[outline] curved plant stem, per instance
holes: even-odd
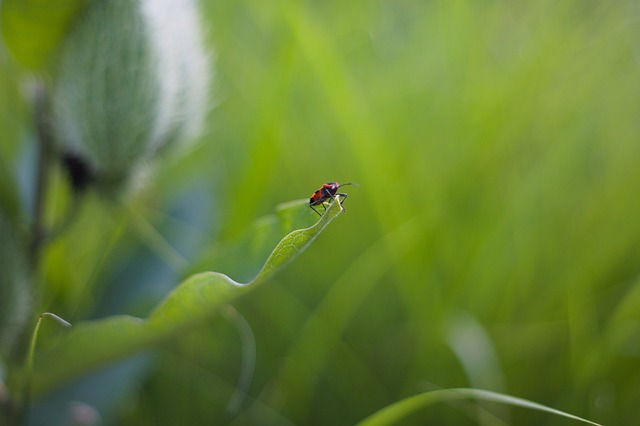
[[[39,316],[35,326],[31,338],[25,366],[25,384],[21,414],[20,424],[25,424],[28,410],[30,406],[31,392],[31,380],[33,372],[34,358],[38,334],[43,317],[48,317],[52,318],[61,325],[66,328],[72,327],[70,323],[62,318],[52,313],[46,312]]]
[[[243,316],[234,308],[228,304],[222,312],[222,313],[236,328],[240,336],[242,343],[242,359],[240,373],[235,390],[226,408],[227,412],[236,415],[239,411],[242,404],[248,393],[253,376],[256,360],[256,345],[255,338],[251,326]]]

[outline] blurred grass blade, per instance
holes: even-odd
[[[530,409],[545,412],[572,419],[593,425],[600,426],[599,424],[534,402],[528,400],[486,390],[466,388],[457,388],[453,389],[446,389],[427,392],[409,397],[388,406],[376,412],[358,424],[358,426],[382,426],[398,424],[402,420],[409,415],[432,404],[454,400],[467,399],[475,399],[506,404],[512,406]]]
[[[204,272],[193,275],[186,279],[159,304],[146,320],[126,315],[109,317],[99,320],[79,322],[50,350],[37,357],[34,378],[34,394],[39,394],[65,381],[154,345],[162,341],[175,337],[185,330],[207,320],[221,308],[236,298],[266,281],[269,277],[304,250],[331,221],[340,214],[340,210],[334,202],[320,220],[310,227],[291,231],[285,235],[275,247],[254,279],[245,284],[236,282],[226,275],[216,272]],[[305,214],[309,217],[308,203],[303,201],[289,204],[277,213],[285,222],[291,215]]]
[[[2,38],[16,60],[25,66],[33,70],[40,70],[47,65],[51,54],[55,51],[71,23],[78,13],[85,6],[85,0],[32,0],[28,1],[20,0],[3,0],[0,7],[0,26],[2,30]]]

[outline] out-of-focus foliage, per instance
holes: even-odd
[[[7,356],[13,348],[13,343],[21,331],[28,316],[28,312],[32,309],[30,295],[29,281],[27,276],[26,249],[21,246],[9,220],[0,213],[0,235],[2,235],[2,243],[0,243],[0,269],[2,273],[0,277],[0,346],[3,355]]]
[[[352,181],[344,215],[274,281],[233,304],[250,326],[256,343],[255,375],[239,412],[225,411],[241,370],[242,345],[234,322],[222,319],[191,329],[152,356],[133,358],[57,390],[38,401],[35,418],[66,419],[69,400],[80,400],[98,408],[107,424],[353,424],[397,400],[435,388],[478,387],[525,398],[604,424],[625,424],[636,417],[640,388],[640,302],[638,294],[640,263],[640,166],[640,102],[640,10],[631,2],[375,1],[203,2],[209,43],[216,48],[218,106],[209,116],[209,134],[183,159],[166,161],[125,213],[89,196],[73,225],[45,248],[40,306],[72,321],[121,313],[143,316],[188,272],[188,263],[219,271],[213,254],[282,201],[309,196],[323,181]],[[413,415],[406,424],[498,424],[476,405],[432,406]],[[572,424],[569,420],[543,413],[488,405],[484,409],[511,425]],[[53,178],[49,222],[58,223],[66,203],[64,182]],[[59,332],[43,324],[39,349],[45,351],[60,341]],[[19,132],[7,128],[17,145]],[[14,167],[11,178],[22,181]]]
[[[10,61],[4,48],[0,44],[0,100],[0,126],[3,130],[3,136],[0,140],[0,205],[5,215],[12,220],[16,220],[19,215],[19,197],[15,177],[12,172],[16,168],[11,166],[16,160],[18,151],[19,127],[15,125],[24,120],[24,106],[20,99],[15,68],[10,65]]]
[[[32,0],[28,1],[14,0],[4,0],[0,12],[0,27],[2,31],[2,37],[15,59],[22,65],[30,69],[40,71],[50,64],[50,59],[57,49],[61,39],[67,30],[70,24],[85,4],[85,0],[65,0],[52,3],[46,0]]]

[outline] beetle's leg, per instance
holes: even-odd
[[[321,198],[323,199],[317,200],[311,204],[310,202],[310,206],[318,215],[322,216],[324,214],[319,213],[314,207],[314,205],[321,205],[323,208],[323,213],[326,212],[326,206],[324,202],[325,200],[325,198]]]
[[[347,198],[348,194],[344,193],[336,193],[335,196],[335,198],[338,202],[341,210],[344,212],[346,211],[343,205],[344,200]],[[341,197],[342,197],[342,199],[338,198]]]

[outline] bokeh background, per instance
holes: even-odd
[[[216,268],[215,257],[262,216],[273,212],[279,203],[307,197],[324,181],[357,182],[360,187],[345,187],[347,213],[335,220],[310,248],[271,281],[233,304],[243,319],[217,318],[155,351],[144,353],[64,387],[38,401],[34,419],[63,419],[79,400],[99,410],[104,424],[269,424],[348,425],[406,396],[439,388],[476,387],[522,397],[606,424],[630,424],[637,418],[640,390],[640,6],[637,2],[547,1],[278,1],[201,1],[208,42],[215,53],[215,93],[206,133],[188,153],[156,163],[154,175],[122,209],[90,195],[72,226],[46,248],[45,283],[37,304],[73,321],[121,313],[144,315],[187,273]],[[576,424],[570,420],[537,412],[501,406],[459,403],[430,406],[408,419],[406,424]],[[27,115],[12,87],[17,76],[5,60],[4,86],[11,109],[3,114],[3,137],[23,141],[24,148],[9,151],[16,165],[12,170],[28,204],[33,148],[19,127]],[[243,341],[255,340],[255,373],[238,411],[226,410],[242,370]],[[49,216],[57,221],[69,204],[63,176],[58,175]],[[55,333],[55,326],[44,324],[42,334]]]

